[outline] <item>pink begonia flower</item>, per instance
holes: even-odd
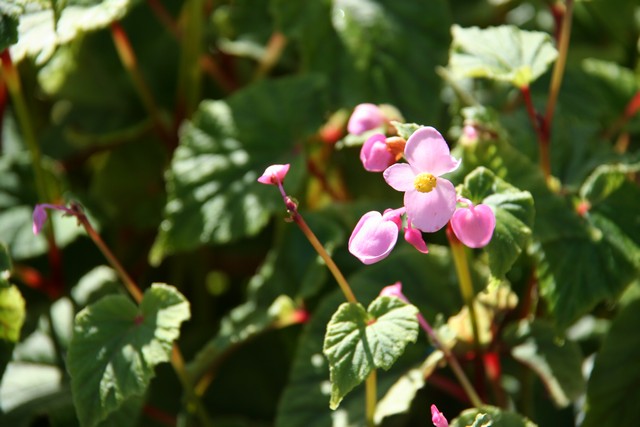
[[[369,103],[364,103],[356,106],[349,119],[347,126],[348,132],[355,135],[359,135],[369,130],[374,129],[382,125],[385,121],[385,117],[382,111],[377,105]]]
[[[468,207],[458,208],[454,213],[451,219],[451,226],[455,235],[463,244],[471,248],[480,248],[485,246],[490,242],[495,228],[496,222],[495,215],[489,206],[482,204],[474,206],[471,202],[466,199],[460,199],[467,203]]]
[[[376,211],[370,211],[363,215],[354,229],[350,237],[348,246],[349,252],[358,258],[364,264],[369,265],[379,261],[387,257],[397,242],[399,227],[393,216],[385,216]]]
[[[280,183],[282,183],[290,167],[290,164],[275,164],[267,167],[263,174],[256,180],[259,182],[264,184],[273,185],[277,185]]]
[[[363,145],[360,152],[360,158],[365,170],[372,172],[382,172],[395,162],[395,157],[388,148],[386,142],[386,136],[382,134],[376,133],[367,139]]]
[[[438,409],[435,404],[431,404],[432,421],[435,427],[448,427],[449,425],[448,421],[447,420],[444,416]]]
[[[422,234],[419,230],[415,228],[411,228],[407,227],[405,230],[404,235],[405,240],[417,249],[420,253],[428,253],[428,248],[423,238]]]
[[[448,145],[440,133],[432,127],[423,127],[414,132],[408,140],[404,152],[407,163],[399,163],[392,165],[384,171],[384,177],[387,183],[396,190],[405,192],[404,201],[407,215],[415,227],[425,232],[435,232],[447,224],[456,209],[456,191],[452,183],[440,176],[454,170],[459,166],[460,162],[451,156]]]

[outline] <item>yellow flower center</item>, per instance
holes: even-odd
[[[417,175],[414,180],[414,186],[416,190],[423,193],[427,193],[433,190],[436,186],[436,177],[429,173],[424,172]]]

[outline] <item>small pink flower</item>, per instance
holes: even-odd
[[[79,211],[77,209],[69,208],[62,205],[50,204],[44,203],[46,204],[37,204],[34,209],[33,214],[33,219],[32,230],[35,235],[40,233],[48,217],[46,209],[58,210],[63,212],[68,215],[78,215]]]
[[[496,222],[495,216],[491,208],[487,205],[481,204],[475,206],[469,201],[465,199],[460,200],[467,202],[468,207],[462,208],[458,208],[454,213],[451,219],[451,226],[456,237],[465,245],[471,248],[480,248],[485,246],[490,242],[495,228]]]
[[[382,125],[385,121],[385,117],[383,113],[377,105],[369,103],[364,103],[356,106],[348,122],[347,127],[348,132],[355,135],[359,135],[369,130],[374,129]]]
[[[282,183],[291,165],[287,164],[282,165],[280,164],[275,164],[267,167],[263,174],[256,180],[259,182],[264,184],[273,185],[278,185]]]
[[[397,242],[399,227],[393,217],[383,215],[376,211],[370,211],[363,215],[354,229],[350,237],[348,247],[350,252],[366,265],[372,264],[381,260],[387,257]]]
[[[383,172],[388,167],[395,162],[395,157],[387,147],[385,135],[377,133],[368,138],[361,149],[360,158],[365,170],[372,172]]]
[[[432,421],[435,427],[448,427],[449,425],[447,420],[444,416],[438,409],[435,404],[431,404]]]
[[[404,201],[407,215],[415,227],[425,232],[434,232],[446,225],[455,211],[457,195],[453,183],[439,176],[457,169],[460,162],[451,156],[446,142],[440,133],[432,127],[423,127],[414,132],[408,140],[404,152],[407,163],[399,163],[392,165],[384,171],[384,177],[387,183],[396,190],[405,192]]]

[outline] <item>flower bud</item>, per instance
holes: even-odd
[[[374,129],[380,126],[386,121],[383,113],[377,105],[369,103],[363,103],[356,106],[348,122],[347,127],[348,132],[355,135],[359,135],[369,130]]]

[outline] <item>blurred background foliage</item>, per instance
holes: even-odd
[[[254,182],[268,164],[292,163],[285,188],[298,199],[308,221],[364,301],[372,299],[384,285],[403,280],[406,293],[428,318],[443,323],[462,307],[443,232],[429,237],[431,252],[426,258],[405,247],[377,266],[364,268],[345,250],[349,233],[363,212],[399,206],[399,196],[378,176],[361,169],[358,147],[342,142],[350,110],[360,102],[393,105],[406,121],[437,127],[454,146],[465,120],[465,93],[496,115],[486,121],[508,134],[509,147],[500,152],[508,162],[537,161],[537,141],[516,87],[500,82],[454,78],[448,67],[452,25],[488,27],[505,24],[555,34],[555,1],[463,0],[459,1],[335,0],[78,0],[56,1],[0,0],[0,42],[4,70],[0,84],[0,239],[12,264],[4,269],[26,302],[26,315],[20,336],[5,340],[0,355],[4,375],[0,391],[2,425],[77,426],[65,364],[74,313],[102,295],[118,293],[117,277],[73,219],[52,213],[55,244],[30,232],[34,204],[79,202],[123,265],[143,288],[158,280],[176,286],[191,303],[192,319],[183,325],[180,342],[192,374],[204,380],[203,402],[219,426],[359,425],[363,390],[353,392],[335,414],[328,409],[327,397],[317,393],[328,378],[323,360],[310,368],[301,366],[303,358],[318,355],[326,322],[338,303],[333,282],[298,229],[283,221],[286,213],[275,189]],[[506,277],[521,299],[533,267],[554,258],[569,257],[559,274],[569,277],[578,263],[605,265],[580,274],[596,276],[597,289],[586,297],[576,281],[559,292],[543,287],[542,317],[550,313],[560,331],[567,327],[587,360],[600,347],[611,320],[623,306],[626,325],[639,319],[630,309],[637,305],[638,237],[637,183],[621,183],[592,222],[575,232],[602,230],[616,215],[626,236],[611,243],[629,256],[585,250],[586,240],[564,246],[554,243],[559,229],[578,218],[555,215],[557,204],[609,198],[612,193],[597,187],[596,167],[605,163],[638,161],[640,115],[628,114],[640,92],[640,8],[629,0],[576,1],[566,72],[558,103],[552,143],[552,171],[565,192],[563,202],[554,199],[526,167],[512,169],[502,178],[534,195],[537,214],[534,236],[545,249],[521,255]],[[528,401],[522,411],[540,426],[573,425],[583,416],[584,385],[565,408],[554,407],[541,381],[519,384],[521,367],[512,359],[504,362],[505,386],[517,402]],[[142,410],[104,424],[158,426],[195,423],[182,403],[179,383],[168,366],[160,365],[150,387]],[[453,417],[468,406],[441,391],[450,373],[444,379],[414,390],[414,404],[385,418],[385,425],[428,425],[428,401]],[[433,350],[423,339],[380,379],[383,392]],[[550,77],[548,71],[530,86],[534,105],[545,106]],[[10,86],[13,66],[19,75],[21,106]],[[555,284],[553,266],[538,272],[540,281]],[[490,161],[493,153],[475,153],[478,166]],[[312,317],[305,326],[293,314],[303,311]],[[606,177],[637,171],[599,171]],[[27,132],[20,108],[28,113]],[[529,385],[531,397],[518,392]],[[470,159],[464,173],[477,166]],[[487,277],[481,265],[475,275]],[[578,307],[562,311],[573,300]],[[514,343],[523,337],[511,332]]]

